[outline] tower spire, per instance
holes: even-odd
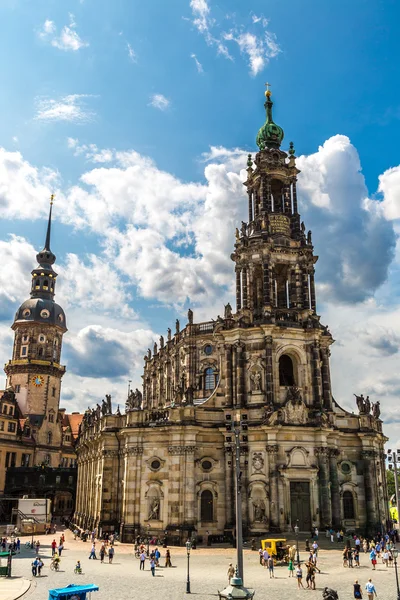
[[[55,195],[51,193],[50,200],[50,208],[49,213],[47,230],[45,244],[44,249],[50,251],[50,247],[51,227],[52,212],[52,208],[54,201]]]
[[[272,148],[279,148],[284,137],[284,132],[282,128],[273,121],[272,111],[273,103],[271,99],[272,93],[270,89],[270,84],[266,83],[267,90],[265,92],[266,101],[265,101],[264,105],[266,112],[266,120],[263,126],[259,130],[256,138],[256,142],[260,149],[261,150]]]

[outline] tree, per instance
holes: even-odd
[[[389,499],[394,495],[395,495],[395,487],[394,472],[390,470],[386,470],[386,474],[388,491]]]

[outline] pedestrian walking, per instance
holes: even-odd
[[[61,557],[63,549],[64,549],[64,546],[62,542],[61,542],[58,547],[58,553],[60,557]]]
[[[105,551],[105,547],[103,544],[100,549],[100,552],[99,552],[101,563],[104,563]]]
[[[37,570],[38,562],[36,558],[35,559],[31,564],[32,568],[32,574],[35,578],[37,574]]]
[[[230,580],[235,574],[235,569],[232,564],[233,563],[230,563],[228,569],[227,573],[228,579],[228,585],[230,584]]]
[[[383,552],[382,557],[382,561],[386,566],[387,568],[389,565],[389,553],[387,549],[386,548]]]
[[[274,578],[274,561],[272,556],[270,556],[267,561],[267,565],[269,572],[270,578]]]
[[[39,558],[38,559],[37,570],[38,576],[41,576],[41,572],[42,568],[44,565],[43,561]]]
[[[376,559],[377,555],[376,552],[374,548],[372,548],[370,552],[370,559],[372,566],[372,570],[376,570],[377,558]]]
[[[314,531],[315,539],[318,540],[319,538],[319,531],[317,527],[315,527]]]
[[[259,555],[259,560],[261,567],[263,564],[263,550],[261,547],[258,551]]]
[[[146,555],[144,551],[142,551],[142,553],[140,555],[140,570],[144,570],[145,569],[145,565]]]
[[[150,568],[153,578],[155,575],[155,561],[156,560],[152,559],[150,561]]]
[[[363,546],[363,551],[365,554],[368,550],[368,540],[365,538],[364,538],[362,546]]]
[[[353,584],[354,592],[353,590],[354,598],[358,599],[362,599],[362,595],[361,586],[358,581],[359,580],[355,580],[355,583]]]
[[[267,550],[265,549],[263,552],[263,563],[264,569],[267,565],[267,563],[269,556],[269,554]]]
[[[157,567],[159,566],[159,562],[161,555],[160,551],[159,550],[157,546],[154,552],[154,553],[154,554],[156,566]]]
[[[172,567],[171,560],[170,550],[168,548],[166,551],[165,563],[165,567]]]
[[[35,546],[36,555],[38,555],[40,550],[40,542],[41,541],[37,540]]]
[[[303,582],[302,584],[303,573],[300,564],[297,566],[296,573],[297,583],[297,587],[300,588],[300,587],[304,589]]]
[[[19,538],[17,538],[16,542],[17,552],[20,553],[20,545],[21,543]]]
[[[110,546],[109,550],[108,551],[108,559],[109,564],[112,564],[114,555],[115,554],[115,550],[113,546]]]
[[[347,567],[348,565],[348,551],[347,547],[345,547],[342,554],[343,558],[343,567]]]
[[[51,544],[52,552],[52,557],[55,554],[57,546],[56,540],[54,538]]]
[[[289,577],[293,577],[294,575],[294,567],[293,560],[290,556],[289,558],[289,562],[288,567],[289,573]]]
[[[91,551],[89,557],[89,559],[97,559],[96,552],[95,542],[92,543]]]
[[[367,594],[368,600],[373,600],[374,596],[374,594],[376,598],[377,594],[374,584],[372,583],[372,579],[370,578],[367,583],[365,587]]]

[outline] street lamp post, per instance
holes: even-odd
[[[400,592],[398,575],[397,562],[398,555],[398,551],[399,550],[395,549],[391,552],[393,553],[395,572],[396,577],[397,595],[397,600],[400,600]]]
[[[298,538],[299,530],[298,521],[297,521],[295,526],[294,527],[296,542],[297,563],[298,565],[300,564],[299,549]]]
[[[399,487],[398,474],[397,467],[400,466],[400,451],[398,450],[393,451],[389,449],[387,452],[388,466],[391,471],[393,467],[394,475],[395,491],[396,503],[398,514],[398,522],[400,517],[400,498]]]
[[[190,584],[190,558],[191,544],[190,540],[187,540],[186,544],[187,556],[187,576],[186,589],[186,593],[191,593]]]

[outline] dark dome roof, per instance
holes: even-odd
[[[60,306],[51,299],[34,298],[30,298],[23,303],[16,312],[14,323],[23,321],[26,322],[35,322],[44,323],[52,325],[56,325],[66,330],[66,320],[64,311]]]

